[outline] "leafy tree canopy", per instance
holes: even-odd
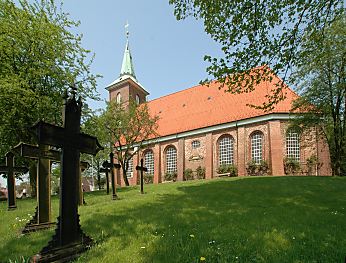
[[[54,0],[48,0],[36,1],[32,4],[25,0],[20,0],[17,8],[13,0],[0,0],[0,128],[0,156],[20,141],[30,142],[32,138],[28,129],[39,119],[58,124],[61,120],[62,94],[68,86],[77,83],[78,94],[85,98],[97,99],[96,84],[97,75],[91,74],[90,67],[94,56],[81,46],[81,35],[75,35],[70,32],[72,28],[77,27],[79,23],[71,20],[56,4]]]
[[[320,127],[326,136],[332,161],[333,174],[337,175],[341,175],[346,173],[346,89],[346,16],[342,15],[330,25],[326,27],[322,30],[306,33],[303,38],[301,52],[305,59],[297,64],[297,69],[292,78],[297,84],[301,97],[295,101],[294,107],[304,113],[301,117],[294,121],[301,126]]]
[[[174,14],[178,20],[192,16],[198,19],[203,19],[205,30],[216,42],[221,44],[224,57],[216,58],[206,55],[204,59],[210,63],[206,70],[210,75],[219,80],[222,86],[226,86],[231,93],[250,92],[258,82],[271,79],[271,71],[283,77],[283,82],[271,91],[267,102],[257,107],[268,110],[272,109],[273,105],[285,97],[282,89],[284,82],[291,71],[299,62],[304,61],[304,53],[300,53],[304,34],[320,31],[334,21],[337,15],[344,12],[344,0],[314,0],[310,1],[302,0],[285,0],[279,1],[275,0],[263,1],[243,0],[239,1],[209,0],[169,0],[174,7]],[[264,71],[258,66],[269,65]]]
[[[109,137],[109,141],[113,143],[116,157],[122,167],[124,180],[126,185],[130,185],[129,184],[126,174],[129,166],[129,162],[138,151],[144,147],[143,143],[149,139],[157,138],[158,116],[152,116],[146,103],[138,105],[135,101],[131,100],[127,103],[117,103],[114,99],[107,104],[107,109],[103,115],[102,118],[103,127],[107,130]]]

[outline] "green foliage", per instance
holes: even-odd
[[[217,173],[222,174],[226,174],[226,173],[230,175],[228,176],[234,177],[238,175],[237,167],[235,165],[231,164],[221,164],[217,169]]]
[[[196,173],[197,179],[205,179],[206,172],[206,168],[204,167],[198,166],[196,169]]]
[[[66,87],[77,82],[78,94],[85,98],[96,98],[96,76],[89,71],[93,58],[88,51],[81,46],[81,36],[72,34],[70,30],[77,27],[79,23],[73,21],[55,5],[55,1],[37,1],[30,3],[26,0],[20,0],[17,7],[12,0],[0,0],[0,133],[0,156],[6,152],[20,141],[33,142],[29,129],[38,119],[43,119],[47,122],[61,124],[62,95]]]
[[[330,25],[319,31],[308,33],[304,35],[301,53],[304,54],[304,60],[299,63],[296,71],[293,75],[295,81],[299,89],[300,97],[295,101],[294,110],[302,112],[299,118],[294,119],[294,123],[305,128],[317,128],[316,132],[318,139],[327,140],[330,152],[333,175],[346,175],[346,141],[346,113],[345,109],[346,93],[346,31],[346,18],[345,14]]]
[[[82,230],[95,240],[95,245],[77,259],[77,263],[114,263],[115,259],[122,263],[164,262],[171,263],[192,262],[197,263],[202,256],[206,258],[206,263],[243,262],[273,263],[282,262],[344,262],[346,244],[345,206],[344,194],[346,186],[346,178],[316,177],[286,177],[248,178],[228,178],[206,181],[200,180],[145,186],[146,195],[138,194],[138,186],[117,189],[122,198],[113,203],[103,190],[85,194],[86,206],[79,207]],[[36,205],[36,199],[26,199],[17,201],[18,209],[14,212],[8,212],[6,202],[0,202],[1,223],[0,232],[0,257],[2,262],[19,260],[21,256],[27,259],[45,247],[54,233],[54,229],[39,231],[26,235],[20,234],[25,222],[33,212]],[[52,219],[57,217],[59,199],[52,196]]]
[[[294,158],[286,157],[284,160],[284,171],[286,175],[298,175],[301,170],[300,163]]]
[[[128,186],[129,184],[126,174],[129,162],[138,151],[144,148],[143,142],[151,138],[154,138],[158,136],[157,132],[158,124],[157,124],[159,116],[151,116],[148,106],[144,103],[139,105],[133,100],[131,99],[127,102],[117,103],[114,99],[107,104],[107,108],[101,117],[101,127],[105,129],[108,137],[108,141],[112,143],[117,159],[122,166],[124,183]]]
[[[192,180],[194,179],[193,170],[189,168],[187,170],[186,168],[183,174],[184,176],[184,180]]]
[[[220,44],[223,56],[218,58],[206,55],[204,60],[208,62],[207,73],[220,81],[222,87],[233,93],[248,92],[252,90],[257,83],[266,80],[271,81],[272,75],[270,69],[262,69],[250,70],[259,66],[267,65],[277,74],[281,74],[284,82],[287,74],[298,62],[304,62],[304,54],[300,53],[303,35],[307,33],[313,33],[323,29],[333,21],[338,14],[344,12],[344,0],[306,1],[278,0],[260,1],[246,0],[242,1],[206,0],[172,0],[168,2],[174,6],[174,14],[178,20],[192,16],[203,21],[205,31],[215,41]],[[259,106],[265,109],[271,109],[275,103],[284,99],[285,95],[282,89],[285,83],[281,81],[268,95],[268,101]]]
[[[268,161],[263,160],[258,164],[253,160],[249,162],[248,163],[246,168],[248,175],[253,176],[259,176],[268,175],[270,171],[269,166],[267,162]]]
[[[177,178],[177,174],[176,172],[172,172],[170,173],[166,172],[164,176],[164,180],[167,181],[171,181],[175,182]]]
[[[149,184],[153,183],[154,175],[155,174],[151,174],[145,173],[144,176],[144,182],[145,184]]]

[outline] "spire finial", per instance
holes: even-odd
[[[127,20],[125,26],[126,34],[127,41],[129,37],[129,32],[128,27],[129,29],[129,24]]]

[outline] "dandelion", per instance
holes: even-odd
[[[192,234],[188,235],[192,238],[196,237]]]
[[[201,256],[200,259],[200,261],[205,261],[207,259],[205,257]]]

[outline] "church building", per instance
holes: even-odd
[[[293,117],[290,113],[292,101],[298,97],[289,87],[285,89],[286,99],[278,103],[272,111],[266,112],[247,106],[261,104],[268,93],[280,79],[276,76],[272,82],[261,82],[251,93],[233,94],[218,89],[219,85],[216,81],[208,85],[197,85],[147,102],[148,91],[138,81],[135,73],[128,40],[127,40],[120,76],[105,88],[109,91],[109,100],[114,100],[126,102],[130,97],[138,103],[147,103],[151,113],[159,116],[158,129],[159,138],[135,155],[130,165],[127,175],[130,184],[137,184],[139,179],[139,173],[133,168],[140,163],[142,157],[148,170],[147,177],[154,183],[159,183],[173,179],[179,181],[195,178],[204,178],[209,179],[230,174],[240,176],[248,176],[265,174],[278,176],[289,175],[331,175],[330,158],[327,144],[316,128],[305,132],[297,127],[290,127],[289,120]],[[122,174],[119,178],[123,186]]]

